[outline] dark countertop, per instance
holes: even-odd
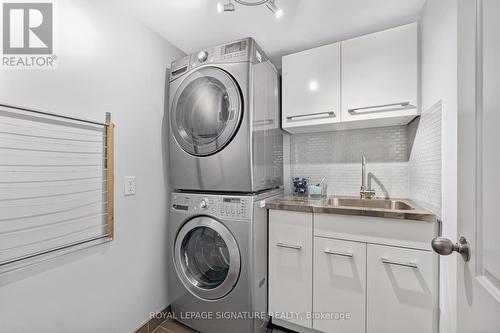
[[[319,213],[340,214],[347,215],[376,217],[396,219],[416,220],[420,221],[433,222],[437,221],[436,215],[418,206],[410,200],[406,199],[392,199],[388,200],[380,199],[366,199],[362,201],[357,197],[332,196],[317,198],[305,196],[283,196],[283,197],[275,199],[266,203],[266,209],[297,211],[302,212]],[[363,204],[375,206],[375,207],[360,207],[352,205],[342,205],[343,198],[355,202],[363,202]],[[383,205],[385,204],[394,206],[390,208],[384,208],[376,207],[379,204]],[[401,209],[398,205],[403,206],[410,206],[406,209]]]

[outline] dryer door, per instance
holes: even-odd
[[[180,230],[176,238],[174,249],[174,262],[177,273],[186,288],[193,294],[201,298],[210,300],[222,298],[230,292],[236,284],[240,274],[241,258],[237,243],[230,231],[221,223],[213,218],[205,216],[199,216],[188,221]]]
[[[206,156],[211,155],[223,149],[231,141],[238,129],[243,115],[243,107],[240,89],[234,79],[225,71],[217,67],[200,67],[188,75],[181,83],[173,99],[170,112],[171,130],[177,142],[183,150],[192,155],[199,156]]]

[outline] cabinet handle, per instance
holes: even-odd
[[[331,251],[327,249],[325,249],[324,252],[325,254],[339,256],[352,258],[354,257],[353,253],[349,252],[341,252]]]
[[[278,242],[277,241],[276,246],[284,248],[295,249],[295,250],[299,250],[303,247],[301,245],[287,244],[280,242]]]
[[[254,120],[253,123],[256,124],[270,124],[274,123],[274,119],[268,118],[270,119]]]
[[[358,115],[370,113],[387,112],[391,112],[398,111],[404,109],[410,109],[415,107],[412,105],[407,101],[405,102],[395,103],[389,104],[372,106],[355,108],[348,109],[348,112],[352,115]],[[384,109],[388,107],[393,107],[391,106],[400,106],[400,108]]]
[[[328,118],[333,117],[331,118],[336,118],[336,116],[335,112],[331,111],[332,112],[324,112],[308,114],[296,115],[291,116],[287,116],[286,119],[289,120],[311,119],[315,119]]]
[[[404,262],[392,261],[386,258],[381,258],[382,263],[385,264],[401,266],[413,268],[418,268],[417,264],[413,262],[405,263]]]

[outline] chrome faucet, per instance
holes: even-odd
[[[366,157],[363,155],[361,159],[362,167],[362,184],[360,190],[360,195],[361,199],[372,199],[375,195],[375,191],[370,189],[368,189],[368,177],[366,171]]]

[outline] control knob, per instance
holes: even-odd
[[[205,199],[202,199],[200,203],[200,207],[203,209],[207,209],[209,206],[209,202],[207,198],[203,198]]]

